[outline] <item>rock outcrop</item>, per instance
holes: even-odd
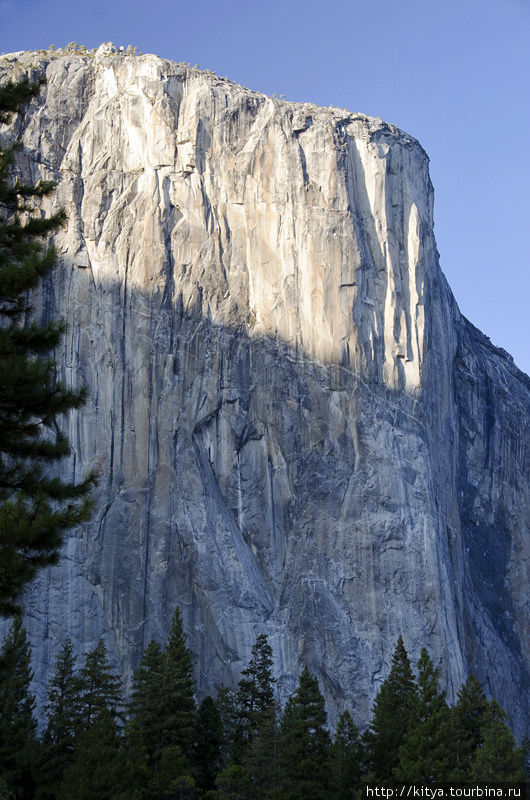
[[[85,409],[64,422],[74,452],[63,474],[78,477],[94,467],[100,476],[93,521],[69,536],[59,565],[39,575],[26,599],[26,620],[32,641],[37,690],[41,691],[63,637],[70,635],[80,653],[90,648],[101,634],[127,681],[151,636],[164,642],[175,605],[179,604],[194,656],[200,694],[237,681],[258,632],[269,634],[281,696],[293,690],[302,664],[316,672],[333,718],[352,696],[356,720],[365,722],[400,632],[413,660],[426,645],[441,670],[451,699],[471,670],[507,709],[519,734],[528,718],[529,658],[528,637],[529,380],[505,354],[461,316],[439,266],[433,230],[433,195],[426,154],[416,140],[383,121],[341,110],[275,100],[207,73],[152,56],[128,57],[109,48],[86,54],[17,54],[1,59],[0,74],[47,74],[43,93],[3,134],[17,133],[24,144],[16,167],[26,179],[52,178],[59,186],[44,210],[65,206],[69,225],[55,238],[61,263],[36,301],[39,315],[65,318],[69,329],[57,361],[61,376],[74,387],[86,383],[91,397]]]

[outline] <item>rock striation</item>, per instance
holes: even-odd
[[[352,696],[356,720],[364,724],[400,633],[413,660],[426,645],[441,669],[450,699],[471,670],[507,709],[520,735],[529,717],[529,378],[461,315],[439,266],[433,230],[433,195],[426,154],[416,140],[383,121],[341,110],[275,100],[210,74],[152,56],[129,57],[108,46],[89,54],[18,53],[1,59],[0,76],[47,74],[42,95],[2,135],[17,133],[23,143],[16,168],[26,180],[55,179],[59,188],[42,209],[65,207],[69,224],[55,239],[61,263],[36,300],[38,315],[65,318],[69,330],[56,360],[61,377],[73,386],[87,385],[91,397],[85,409],[64,422],[74,452],[63,473],[77,478],[94,467],[100,476],[93,521],[68,536],[60,564],[39,575],[26,598],[26,621],[33,646],[36,687],[40,697],[61,640],[69,634],[82,654],[101,636],[127,681],[151,636],[164,642],[175,605],[179,604],[195,659],[199,693],[237,681],[257,634],[268,633],[274,652],[279,691],[284,699],[305,664],[317,675],[333,720]]]

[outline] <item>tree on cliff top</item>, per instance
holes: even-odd
[[[66,220],[63,210],[45,219],[34,207],[34,203],[53,192],[54,183],[40,180],[36,185],[24,185],[10,178],[10,169],[20,143],[12,142],[5,146],[0,143],[0,615],[16,614],[20,596],[39,568],[56,562],[64,532],[88,518],[90,509],[88,493],[95,479],[92,474],[80,482],[64,482],[50,472],[51,465],[70,454],[69,444],[57,425],[59,416],[83,405],[86,392],[69,390],[58,381],[51,353],[61,340],[65,325],[51,321],[41,325],[31,319],[31,306],[27,297],[50,272],[56,263],[54,247],[45,248],[44,241]],[[24,81],[16,84],[10,83],[0,88],[0,123],[4,123],[37,93],[41,86]]]

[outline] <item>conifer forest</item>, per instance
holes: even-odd
[[[277,702],[273,672],[273,653],[265,635],[258,636],[235,692],[220,686],[215,698],[208,696],[198,703],[194,694],[193,665],[177,608],[168,640],[164,645],[151,640],[135,673],[130,697],[126,699],[119,677],[112,671],[102,640],[79,661],[68,638],[62,645],[48,689],[42,728],[38,731],[31,688],[30,649],[19,617],[15,618],[0,654],[0,798],[31,800],[161,800],[165,798],[255,800],[346,800],[361,797],[363,785],[391,786],[403,781],[425,786],[447,782],[524,782],[528,756],[526,743],[517,748],[505,714],[494,699],[489,700],[472,674],[460,689],[456,704],[449,706],[439,685],[438,672],[425,648],[413,671],[401,636],[396,644],[390,671],[376,695],[369,727],[360,733],[350,710],[344,709],[334,730],[329,729],[324,701],[316,679],[307,668],[303,669],[296,690],[282,708]]]

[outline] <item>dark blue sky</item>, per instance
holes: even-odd
[[[530,0],[285,0],[281,2],[254,3],[250,0],[184,2],[164,0],[89,0],[0,0],[0,52],[44,48],[53,43],[59,47],[73,40],[92,48],[104,41],[138,46],[141,50],[213,70],[254,90],[285,95],[287,99],[336,106],[384,118],[418,138],[431,158],[431,176],[435,189],[435,230],[442,266],[463,313],[498,345],[508,350],[521,368],[530,373],[530,296],[528,188],[530,184]]]

